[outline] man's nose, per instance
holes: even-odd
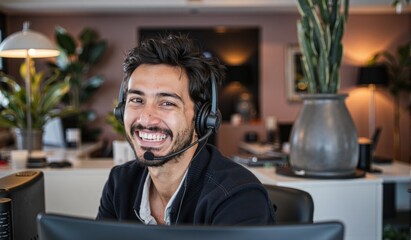
[[[155,124],[159,123],[160,119],[155,108],[156,107],[149,106],[145,106],[140,113],[140,115],[137,122],[144,126],[152,125]]]

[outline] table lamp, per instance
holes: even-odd
[[[357,85],[364,85],[368,86],[371,92],[370,92],[369,125],[369,138],[371,139],[375,129],[375,92],[377,85],[388,85],[388,80],[387,67],[384,65],[378,64],[380,65],[372,65],[360,67],[357,81]]]
[[[42,34],[35,31],[29,30],[29,22],[23,22],[23,30],[10,35],[0,44],[0,57],[11,58],[24,58],[26,65],[26,77],[25,81],[26,89],[26,104],[27,144],[28,157],[30,161],[32,147],[32,123],[30,105],[31,107],[31,83],[30,62],[32,58],[41,58],[54,57],[58,56],[60,52],[55,47],[47,37]]]

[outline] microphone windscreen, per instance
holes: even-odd
[[[153,160],[154,158],[154,154],[152,152],[148,151],[144,153],[144,159],[147,160]]]

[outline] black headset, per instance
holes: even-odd
[[[214,133],[216,133],[220,125],[221,121],[221,114],[217,107],[217,86],[214,74],[211,74],[210,78],[211,82],[211,102],[206,102],[201,105],[198,109],[197,114],[195,118],[195,129],[199,137],[201,137],[208,133],[210,130]],[[124,87],[125,81],[123,81],[121,85],[118,100],[118,105],[114,109],[113,113],[117,120],[122,124],[124,124],[123,117],[124,119],[124,111],[126,103],[126,99],[124,99]]]
[[[114,108],[113,113],[116,119],[122,124],[124,124],[124,112],[126,101],[124,98],[124,87],[125,81],[123,80],[120,87],[119,93],[117,106]]]

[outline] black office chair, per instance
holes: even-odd
[[[273,185],[264,185],[269,195],[271,202],[273,203],[276,214],[276,223],[313,223],[314,205],[313,199],[309,193],[302,190],[286,187],[277,186]]]

